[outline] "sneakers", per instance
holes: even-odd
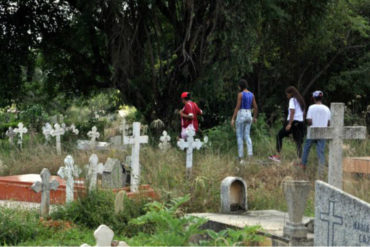
[[[276,162],[280,163],[281,162],[280,157],[279,155],[271,155],[273,156],[269,156],[268,158],[273,161]]]

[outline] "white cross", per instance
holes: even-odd
[[[14,132],[19,134],[20,138],[18,139],[18,143],[20,146],[20,148],[22,148],[23,138],[23,134],[27,133],[28,131],[28,129],[24,127],[23,123],[21,122],[19,123],[18,124],[18,128],[16,128],[15,127]]]
[[[61,155],[61,135],[63,135],[65,134],[65,130],[62,128],[60,126],[57,122],[54,126],[54,128],[51,132],[51,135],[55,137],[56,137],[56,144],[57,154],[60,155]]]
[[[335,231],[334,226],[337,225],[343,225],[343,217],[335,214],[335,201],[333,201],[329,200],[329,208],[327,213],[320,213],[320,220],[328,223],[327,240],[327,246],[334,246],[334,242],[335,238],[334,237]]]
[[[31,189],[37,193],[42,192],[41,199],[41,209],[40,207],[41,213],[41,217],[47,218],[45,217],[47,217],[49,213],[50,201],[50,190],[57,190],[59,184],[57,180],[52,180],[54,181],[49,182],[51,176],[49,171],[47,168],[43,168],[43,169],[40,174],[41,178],[41,182],[39,181],[35,182],[31,187]]]
[[[45,126],[42,127],[42,132],[47,142],[48,141],[50,140],[51,133],[53,130],[53,129],[50,123],[46,123]]]
[[[96,154],[92,154],[89,159],[89,163],[88,168],[87,178],[89,185],[89,192],[95,189],[96,189],[97,179],[98,174],[102,174],[104,170],[104,165],[101,163],[98,164],[98,157]]]
[[[64,162],[65,166],[60,167],[57,173],[57,175],[66,180],[66,201],[67,203],[73,201],[74,197],[74,177],[78,178],[81,171],[77,165],[74,165],[74,161],[72,156],[68,155],[65,159]]]
[[[98,127],[94,126],[93,125],[92,130],[87,133],[88,137],[90,137],[91,138],[90,143],[91,148],[94,148],[96,144],[96,139],[100,137],[100,133],[98,131],[97,133],[97,128]]]
[[[76,135],[80,134],[79,133],[79,131],[74,124],[70,124],[72,125],[67,129],[69,130]]]
[[[329,147],[329,162],[328,183],[342,190],[342,151],[343,139],[366,139],[366,127],[362,126],[344,126],[344,103],[331,103],[331,118],[330,125],[333,127],[319,128],[309,127],[308,130],[307,139],[326,139],[331,140]]]
[[[131,191],[136,192],[138,191],[138,187],[140,183],[140,165],[139,161],[140,149],[140,144],[147,143],[148,143],[148,136],[140,136],[140,122],[134,122],[133,125],[133,136],[127,137],[129,136],[124,136],[124,144],[131,144],[132,146],[131,162],[132,166],[131,175],[131,188],[130,186]]]
[[[108,226],[104,225],[100,225],[94,232],[94,237],[96,241],[96,247],[100,247],[115,246],[119,247],[124,246],[129,246],[123,241],[116,241],[119,242],[114,245],[111,243],[113,243],[114,233]],[[79,247],[91,247],[91,246],[87,244],[83,244]]]
[[[6,132],[6,136],[8,136],[9,140],[10,143],[13,144],[13,141],[14,137],[16,134],[13,129],[12,127],[9,127],[7,131]]]
[[[171,146],[172,145],[168,142],[170,142],[171,138],[167,133],[166,131],[163,131],[162,136],[160,138],[159,148],[162,150],[168,150]]]
[[[195,131],[191,129],[188,129],[186,132],[188,137],[186,142],[184,139],[180,139],[177,143],[178,147],[182,150],[187,149],[186,152],[186,167],[187,169],[191,169],[192,168],[193,156],[193,150],[194,148],[198,150],[202,147],[203,143],[198,139],[195,139],[194,141]]]

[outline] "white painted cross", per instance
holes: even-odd
[[[54,126],[54,128],[51,132],[51,135],[55,137],[56,137],[56,144],[57,154],[60,155],[61,155],[61,135],[63,135],[65,134],[65,130],[62,128],[60,126],[57,122]]]
[[[72,125],[67,129],[70,130],[73,134],[78,135],[79,133],[79,131],[74,124],[70,124]]]
[[[160,142],[159,145],[158,145],[160,149],[165,151],[169,149],[171,146],[172,145],[168,142],[170,142],[171,138],[167,133],[168,132],[164,131],[163,130],[162,135],[160,138]]]
[[[50,123],[46,123],[45,126],[42,127],[42,132],[45,138],[45,139],[47,142],[50,141],[51,131],[52,133],[53,129]]]
[[[39,181],[35,182],[31,187],[31,189],[37,193],[42,192],[41,199],[41,208],[40,206],[41,213],[41,217],[47,218],[45,217],[47,217],[49,213],[50,201],[50,190],[57,190],[59,184],[57,180],[52,180],[54,181],[49,182],[51,176],[49,171],[47,168],[43,168],[43,169],[40,174],[41,178],[41,182]]]
[[[140,183],[140,165],[139,161],[140,151],[140,144],[148,143],[148,136],[140,136],[140,122],[134,122],[133,125],[133,136],[127,137],[129,136],[124,136],[124,144],[130,144],[132,145],[131,164],[131,185],[130,187],[131,191],[136,192],[138,191],[138,187]]]
[[[328,183],[342,190],[342,147],[344,139],[366,139],[366,127],[362,126],[344,126],[344,103],[331,103],[331,116],[330,127],[324,128],[319,128],[309,127],[307,137],[309,139],[327,139],[332,141],[329,144],[329,160]]]
[[[195,139],[194,141],[195,131],[191,129],[188,129],[187,132],[187,141],[183,140],[185,139],[180,139],[177,143],[178,147],[182,150],[186,149],[186,168],[187,170],[191,170],[192,169],[193,157],[193,152],[194,148],[198,150],[202,147],[203,143],[198,139]]]
[[[6,136],[8,136],[9,140],[9,141],[12,145],[14,143],[13,139],[14,141],[14,136],[16,136],[16,133],[14,131],[12,127],[11,128],[10,126],[6,132]]]
[[[22,148],[23,138],[23,134],[27,133],[28,131],[28,129],[24,127],[23,123],[21,122],[19,123],[18,124],[18,128],[15,128],[14,131],[16,133],[18,133],[20,138],[18,139],[18,143],[20,147],[21,148]]]
[[[104,165],[101,163],[98,164],[98,157],[96,154],[92,154],[89,159],[88,171],[87,175],[87,179],[89,184],[89,188],[88,191],[91,192],[91,191],[96,189],[97,179],[98,174],[102,174],[104,170]]]
[[[90,143],[90,145],[92,149],[95,148],[96,143],[96,139],[100,137],[100,133],[98,132],[97,131],[97,127],[95,126],[93,126],[91,132],[90,130],[87,134],[89,138],[90,137],[91,138]]]
[[[74,177],[78,178],[81,172],[80,168],[76,165],[75,166],[73,158],[70,154],[65,158],[64,162],[65,166],[60,167],[57,173],[58,177],[59,176],[66,181],[66,202],[72,202],[74,198]]]

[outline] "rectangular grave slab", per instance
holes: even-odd
[[[315,224],[314,229],[315,235],[314,242],[315,246],[370,246],[370,204],[351,195],[333,186],[321,181],[316,181],[315,202]]]
[[[112,188],[110,189],[116,188],[120,188],[124,187],[124,183],[125,183],[123,174],[123,170],[120,161],[117,159],[108,158],[106,162],[104,168],[105,166],[102,176],[102,187],[105,188]]]
[[[370,174],[370,157],[347,157],[343,159],[343,171],[346,172],[355,173]]]

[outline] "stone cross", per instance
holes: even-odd
[[[8,136],[9,140],[9,141],[12,145],[14,142],[13,140],[15,135],[16,135],[16,134],[13,129],[12,127],[9,127],[7,131],[6,132],[6,136]]]
[[[140,165],[139,161],[140,149],[140,144],[148,143],[148,136],[140,136],[140,122],[134,122],[133,125],[133,136],[127,137],[129,136],[124,136],[124,144],[128,144],[132,145],[131,164],[131,185],[130,187],[131,191],[136,192],[138,191],[138,187],[140,183]]]
[[[65,134],[65,130],[62,128],[60,126],[57,122],[54,126],[54,128],[52,132],[51,130],[51,135],[56,137],[56,144],[57,154],[60,155],[61,155],[61,135],[63,135]]]
[[[198,139],[195,139],[194,141],[195,131],[190,129],[188,130],[187,131],[187,141],[183,140],[185,139],[180,139],[177,143],[178,147],[182,150],[186,149],[186,168],[189,172],[192,168],[193,156],[193,152],[194,148],[198,150],[202,147],[203,143]]]
[[[15,127],[14,132],[19,134],[20,138],[18,139],[18,143],[20,147],[21,148],[22,148],[23,138],[23,134],[27,133],[28,131],[28,129],[24,127],[23,123],[21,122],[19,123],[18,124],[18,128],[16,128]]]
[[[87,176],[89,184],[89,188],[88,191],[90,192],[95,189],[96,189],[97,179],[98,174],[102,174],[104,170],[104,166],[102,163],[98,163],[98,157],[96,154],[92,154],[89,159],[88,171]]]
[[[50,190],[57,190],[59,184],[57,180],[52,180],[54,181],[49,182],[51,176],[49,170],[45,167],[41,172],[40,174],[41,178],[41,182],[39,181],[35,182],[31,187],[31,189],[35,191],[37,193],[42,192],[41,199],[41,217],[47,217],[49,213],[50,201]]]
[[[116,246],[120,247],[121,246],[129,246],[123,241],[113,241],[114,236],[114,232],[107,226],[103,224],[104,225],[101,225],[96,229],[94,233],[94,237],[96,240],[96,245],[94,246],[99,247]],[[89,247],[91,246],[87,244],[83,244],[79,247]]]
[[[74,134],[77,135],[79,134],[79,131],[73,123],[68,129]]]
[[[329,160],[328,183],[342,190],[342,147],[344,139],[366,139],[366,127],[362,126],[344,126],[344,103],[331,103],[331,116],[330,127],[323,128],[319,128],[309,127],[307,137],[309,139],[323,139],[332,140],[329,144]]]
[[[64,167],[60,167],[57,173],[57,175],[66,180],[66,202],[72,202],[74,198],[74,177],[78,178],[81,171],[78,166],[74,164],[73,156],[69,155],[65,158],[64,162],[65,166]]]
[[[92,130],[87,133],[88,137],[90,137],[91,138],[90,143],[91,148],[94,148],[96,144],[96,139],[100,137],[100,133],[98,131],[97,133],[97,128],[98,127],[94,126],[93,125]]]
[[[166,151],[167,150],[171,147],[171,144],[169,143],[171,139],[171,138],[167,133],[166,131],[163,131],[162,136],[160,138],[159,148],[162,150]]]
[[[50,123],[46,123],[45,126],[42,127],[42,132],[47,142],[50,141],[51,131],[52,133],[53,129]]]

